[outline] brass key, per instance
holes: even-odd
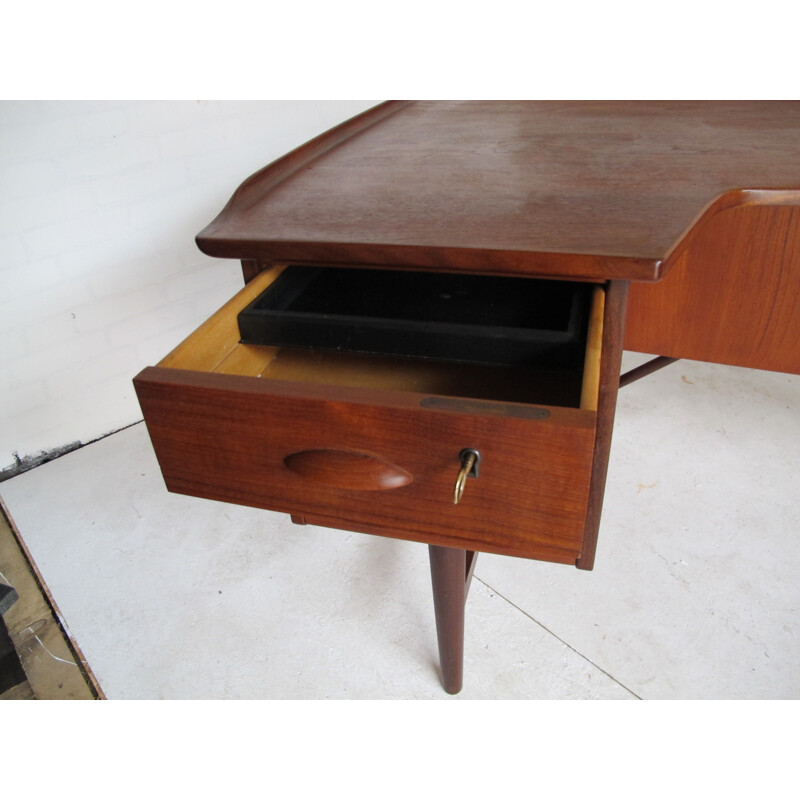
[[[476,450],[470,449],[461,450],[460,456],[462,465],[457,477],[455,485],[453,503],[458,504],[463,494],[466,481],[468,477],[477,477],[477,464],[480,458],[480,454]]]

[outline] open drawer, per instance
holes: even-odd
[[[290,513],[298,521],[448,546],[569,563],[581,557],[594,454],[605,292],[600,285],[582,286],[587,301],[580,312],[579,357],[517,359],[518,363],[491,363],[490,355],[471,360],[343,351],[333,348],[241,343],[238,318],[286,269],[277,266],[260,274],[155,367],[145,368],[134,381],[148,430],[169,491]],[[465,449],[480,453],[477,466],[463,483],[463,496],[454,504],[454,490]],[[503,353],[502,335],[496,353]]]

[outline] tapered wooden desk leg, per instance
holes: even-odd
[[[465,603],[467,587],[468,563],[473,558],[468,558],[467,551],[453,548],[429,545],[429,553],[439,654],[443,688],[450,694],[456,694],[461,690],[463,679],[463,662]]]

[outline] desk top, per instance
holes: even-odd
[[[385,265],[509,274],[533,274],[591,279],[614,278],[651,281],[661,278],[691,231],[722,208],[766,202],[800,206],[800,102],[548,101],[394,102],[379,105],[330,131],[256,173],[239,188],[221,214],[196,238],[200,248],[209,255],[268,261]]]

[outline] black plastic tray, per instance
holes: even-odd
[[[242,343],[332,349],[355,352],[493,364],[566,366],[583,359],[590,286],[580,283],[486,276],[389,270],[293,266],[288,268],[253,302],[237,316]]]

